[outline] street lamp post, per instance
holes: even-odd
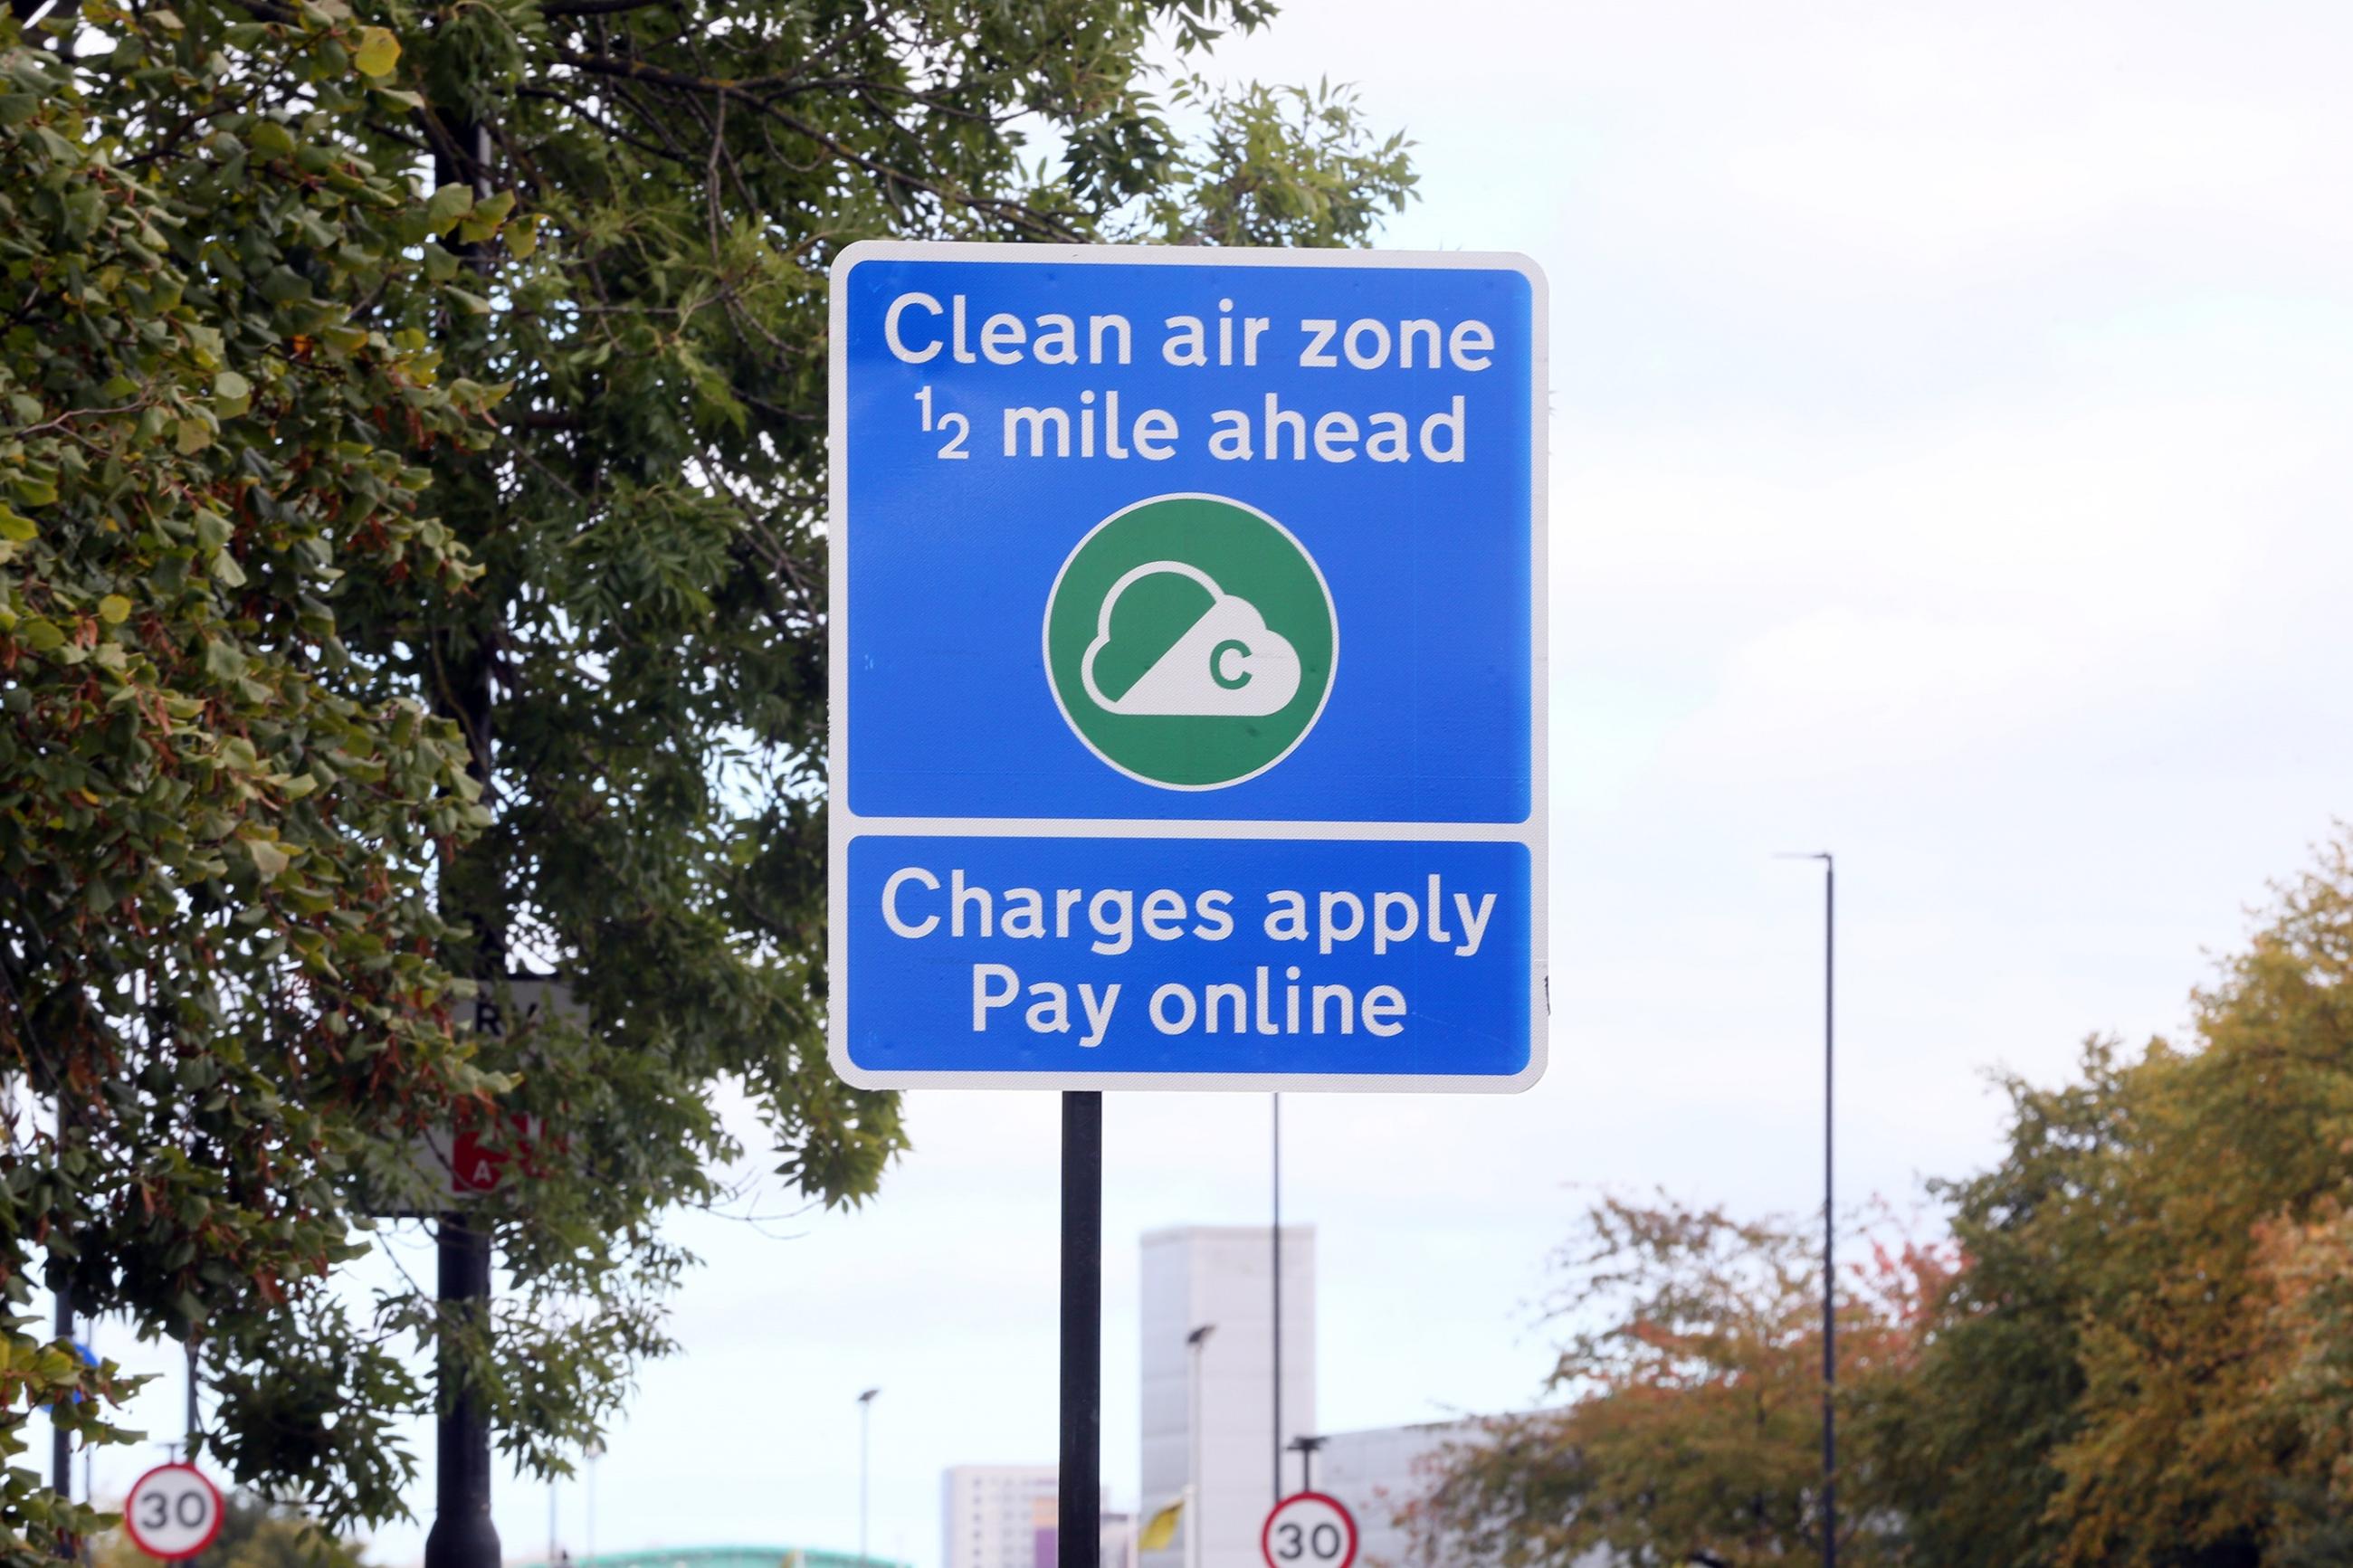
[[[1283,1499],[1282,1330],[1282,1147],[1281,1094],[1271,1095],[1271,1312],[1272,1505],[1279,1505]]]
[[[1824,866],[1823,1027],[1823,1273],[1821,1315],[1823,1347],[1822,1439],[1822,1481],[1823,1512],[1821,1559],[1825,1568],[1835,1568],[1837,1558],[1837,1518],[1835,1496],[1836,1450],[1834,1396],[1836,1384],[1834,1152],[1835,858],[1831,852],[1810,852],[1780,857],[1820,861]]]
[[[1201,1406],[1202,1357],[1205,1345],[1215,1331],[1215,1323],[1196,1326],[1186,1335],[1188,1352],[1188,1469],[1181,1521],[1186,1538],[1189,1568],[1202,1568],[1201,1451]]]
[[[585,1450],[586,1465],[584,1547],[582,1561],[584,1564],[594,1564],[596,1561],[596,1463],[606,1450],[600,1440],[592,1439]]]
[[[1314,1491],[1312,1471],[1313,1457],[1324,1444],[1327,1439],[1319,1436],[1301,1435],[1288,1447],[1300,1453],[1302,1460],[1302,1492]]]
[[[869,1483],[870,1432],[871,1403],[881,1390],[871,1386],[857,1396],[860,1415],[860,1512],[859,1561],[862,1568],[868,1563]]]

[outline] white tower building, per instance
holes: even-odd
[[[1259,1530],[1276,1500],[1272,1234],[1268,1227],[1185,1227],[1145,1234],[1141,1256],[1141,1517],[1145,1518],[1183,1494],[1198,1453],[1199,1494],[1168,1550],[1143,1553],[1143,1568],[1261,1568]],[[1285,1226],[1282,1230],[1282,1444],[1315,1431],[1314,1227]],[[1297,1456],[1284,1453],[1282,1493],[1297,1490]],[[1197,1352],[1187,1339],[1203,1327],[1210,1330]]]

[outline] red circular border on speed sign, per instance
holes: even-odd
[[[1352,1568],[1359,1544],[1356,1524],[1348,1510],[1338,1500],[1321,1492],[1304,1491],[1284,1499],[1269,1514],[1261,1532],[1261,1552],[1268,1568]],[[1335,1544],[1333,1552],[1323,1551],[1328,1531]],[[1278,1531],[1286,1532],[1279,1543]]]
[[[137,1479],[126,1498],[123,1510],[124,1527],[133,1544],[149,1556],[171,1562],[200,1553],[213,1543],[224,1523],[225,1503],[217,1488],[191,1464],[175,1462],[153,1468]]]

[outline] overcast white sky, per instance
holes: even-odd
[[[1331,1431],[1527,1403],[1549,1359],[1526,1310],[1588,1184],[1652,1186],[1756,1209],[1803,1210],[1819,1183],[1819,873],[1769,853],[1829,847],[1841,855],[1843,1189],[1909,1201],[1922,1177],[1984,1163],[2000,1132],[1989,1065],[2060,1077],[2087,1031],[2167,1032],[2263,896],[2353,804],[2353,686],[2345,585],[2353,580],[2353,99],[2342,90],[2353,13],[2332,4],[1738,4],[1293,0],[1276,28],[1222,57],[1236,74],[1356,81],[1373,121],[1415,135],[1424,198],[1388,231],[1392,247],[1525,250],[1550,274],[1553,323],[1554,1032],[1550,1077],[1519,1099],[1288,1098],[1286,1215],[1319,1226],[1319,1425]],[[1054,1453],[1056,1109],[1050,1094],[923,1094],[908,1109],[916,1148],[866,1214],[812,1221],[791,1241],[704,1219],[683,1228],[710,1261],[677,1303],[685,1357],[652,1368],[598,1475],[597,1547],[729,1540],[855,1545],[858,1390],[876,1384],[873,1551],[934,1568],[940,1468],[954,1462],[1050,1462]],[[1263,1222],[1269,1111],[1263,1097],[1128,1096],[1109,1106],[1105,1476],[1120,1502],[1136,1488],[1135,1237],[1163,1224]],[[497,1512],[512,1555],[544,1549],[546,1490],[507,1484]],[[582,1546],[586,1510],[579,1486],[560,1496],[565,1541]],[[174,1384],[142,1412],[161,1436],[177,1430]],[[380,1537],[386,1562],[414,1561],[422,1527]]]

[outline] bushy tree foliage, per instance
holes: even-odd
[[[715,1200],[730,1085],[759,1106],[781,1174],[818,1203],[859,1202],[905,1143],[894,1099],[840,1085],[822,1050],[825,268],[840,247],[867,237],[1314,244],[1357,241],[1409,192],[1404,147],[1364,133],[1346,98],[1164,76],[1272,12],[1263,0],[87,0],[77,7],[13,0],[0,37],[0,1069],[17,1089],[0,1190],[0,1275],[17,1300],[41,1278],[146,1332],[199,1341],[216,1404],[205,1451],[241,1482],[304,1499],[330,1524],[393,1515],[415,1468],[391,1425],[429,1400],[414,1350],[433,1342],[484,1399],[512,1455],[547,1468],[607,1418],[637,1358],[664,1348],[659,1300],[687,1261],[656,1228],[665,1208]],[[561,1130],[481,1206],[503,1263],[498,1312],[482,1325],[441,1316],[425,1288],[365,1298],[331,1285],[372,1209],[419,1207],[415,1140],[435,1127],[512,1128]],[[21,1317],[10,1327],[1,1443],[21,1448],[27,1411],[76,1374]],[[470,1027],[525,969],[561,969],[579,1006],[520,1026]],[[5,1501],[10,1553],[37,1555],[69,1517],[17,1468]]]
[[[1492,1420],[1442,1456],[1430,1491],[1409,1507],[1407,1518],[1422,1560],[1519,1568],[1568,1568],[1598,1551],[1620,1562],[1734,1568],[1806,1556],[1819,1550],[1825,1520],[1821,1482],[1821,1279],[1819,1233],[1786,1221],[1752,1222],[1660,1199],[1646,1204],[1607,1196],[1589,1208],[1578,1235],[1555,1260],[1563,1281],[1547,1314],[1568,1332],[1547,1388],[1564,1405]],[[1943,1277],[1939,1254],[1899,1244],[1869,1247],[1866,1260],[1842,1271],[1837,1322],[1843,1377],[1862,1384],[1900,1373],[1915,1352],[1918,1315]],[[1899,1561],[1884,1516],[1848,1497],[1839,1514],[1841,1559],[1862,1565]]]
[[[1841,1329],[1841,1556],[1932,1568],[2309,1568],[2353,1563],[2353,840],[2339,840],[2281,893],[2251,942],[2195,1000],[2195,1039],[2128,1056],[2112,1039],[2089,1042],[2073,1081],[2053,1089],[2005,1078],[2011,1112],[2005,1156],[1989,1171],[1935,1187],[1949,1202],[1954,1267],[1918,1252],[1885,1258],[1856,1300],[1857,1326]],[[1585,1313],[1555,1384],[1576,1396],[1567,1410],[1510,1420],[1448,1458],[1422,1527],[1462,1562],[1559,1565],[1600,1544],[1640,1563],[1766,1563],[1806,1551],[1819,1374],[1803,1327],[1799,1236],[1671,1209],[1598,1211],[1578,1264],[1609,1266],[1568,1303]]]
[[[1965,1261],[1933,1304],[1934,1338],[1906,1379],[1873,1385],[1852,1436],[1873,1458],[1876,1499],[1901,1514],[1916,1560],[1970,1568],[2050,1563],[2061,1538],[2048,1510],[2062,1480],[2050,1459],[2080,1427],[2084,1261],[2099,1252],[2104,1163],[2126,1129],[2128,1074],[2115,1041],[2095,1038],[2085,1045],[2076,1082],[2043,1089],[2010,1074],[2000,1080],[2010,1101],[2007,1158],[1991,1171],[1939,1187],[1950,1204],[1954,1241]]]
[[[2184,1048],[2160,1041],[2130,1063],[2105,1043],[2088,1050],[2081,1082],[2054,1093],[2011,1085],[2015,1115],[2009,1157],[1994,1170],[1957,1186],[1957,1236],[1971,1261],[1937,1311],[1920,1384],[1894,1405],[1890,1462],[1909,1479],[1903,1494],[1923,1563],[2034,1563],[2193,1568],[2346,1560],[2327,1543],[2353,1506],[2346,1308],[2353,1291],[2346,1215],[2353,1151],[2353,859],[2341,841],[2282,893],[2251,943],[2196,1000],[2196,1039]]]
[[[446,529],[420,512],[429,445],[486,449],[488,389],[438,374],[420,324],[353,309],[420,269],[425,222],[402,182],[294,140],[180,48],[185,26],[123,22],[109,86],[0,21],[0,1063],[15,1090],[0,1203],[0,1278],[18,1303],[37,1274],[96,1309],[129,1308],[143,1328],[185,1338],[207,1324],[240,1363],[305,1381],[269,1337],[306,1309],[320,1331],[302,1356],[360,1355],[353,1327],[304,1288],[355,1251],[344,1194],[349,1174],[491,1086],[452,1037],[428,871],[435,853],[482,822],[459,739],[420,699],[375,681],[341,637],[336,605],[360,581],[414,595],[461,590],[473,573]],[[32,1358],[34,1387],[9,1387],[9,1447],[65,1359],[18,1321],[8,1334],[12,1372]],[[8,1505],[14,1546],[37,1552],[61,1517],[12,1468]],[[326,60],[327,29],[286,50],[289,88],[310,78],[331,106],[348,68]],[[385,1496],[364,1419],[349,1434],[361,1496]],[[210,122],[159,112],[174,97],[214,107]],[[66,1126],[33,1126],[36,1103],[65,1107]],[[113,91],[151,106],[140,123]]]

